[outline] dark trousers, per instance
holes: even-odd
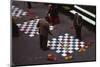
[[[28,8],[31,9],[32,8],[31,3],[32,2],[27,2]]]
[[[46,36],[40,35],[40,48],[44,50],[48,49],[47,48],[47,46],[48,36]]]
[[[19,36],[19,29],[17,25],[16,27],[16,24],[12,22],[12,36],[16,37]]]
[[[81,39],[81,27],[77,27],[76,25],[75,29],[76,33],[76,39],[77,37],[80,41]]]

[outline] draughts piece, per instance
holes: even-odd
[[[60,54],[64,57],[68,55],[65,53]]]
[[[23,16],[27,15],[27,12],[23,12],[22,15]]]
[[[54,26],[49,26],[49,29],[52,30],[54,29]]]
[[[62,51],[59,49],[57,49],[56,52],[59,53]]]

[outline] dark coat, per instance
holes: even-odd
[[[75,14],[74,19],[74,26],[77,27],[82,27],[83,21],[82,22],[82,17],[77,14]]]
[[[49,23],[44,19],[40,19],[39,24],[38,22],[37,26],[39,29],[39,34],[43,36],[48,36],[48,32],[50,35],[51,33],[49,29]]]

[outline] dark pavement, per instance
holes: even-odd
[[[78,52],[74,52],[73,55],[73,59],[71,61],[67,61],[59,54],[54,51],[48,50],[50,51],[43,51],[40,49],[39,40],[39,36],[35,36],[31,38],[22,32],[20,32],[20,36],[18,37],[13,37],[12,40],[12,58],[13,64],[18,65],[25,65],[34,64],[32,65],[37,64],[41,64],[56,63],[62,63],[75,62],[79,61],[79,62],[83,61],[81,62],[88,61],[95,61],[96,53],[95,54],[96,50],[96,33],[87,29],[84,25],[82,28],[82,40],[85,42],[92,42],[92,47],[88,48],[87,50],[83,55],[79,55]],[[56,25],[55,24],[55,28],[52,32],[56,38],[59,35],[66,34],[64,33],[69,33],[71,35],[75,36],[75,32],[74,29],[71,28],[73,24],[73,19],[72,19],[68,16],[61,13],[59,13],[59,15],[61,23]],[[40,17],[41,18],[45,17],[48,9],[49,8],[45,5],[44,4],[32,3],[32,8],[35,14],[36,15]],[[26,12],[27,10],[27,4],[24,2],[13,2],[13,6],[14,5],[20,8],[25,10]],[[48,61],[47,58],[48,53],[51,53],[57,56],[57,61]],[[25,21],[28,21],[27,16],[20,18],[15,22],[20,23],[21,23]],[[53,37],[49,36],[49,40],[50,39]]]

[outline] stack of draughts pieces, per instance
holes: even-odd
[[[18,26],[20,31],[24,32],[26,34],[30,37],[34,37],[35,35],[39,35],[39,31],[38,30],[37,25],[40,19],[34,19],[36,20],[32,20],[25,22],[17,24],[17,26]],[[49,29],[52,30],[55,28],[52,26],[50,26]]]
[[[52,38],[52,40],[50,41],[48,41],[48,47],[50,47],[50,49],[55,51],[60,54],[64,57],[65,57],[70,54],[71,54],[75,51],[79,50],[79,49],[84,47],[85,45],[85,43],[81,41],[78,40],[80,39],[75,39],[74,37],[69,35],[70,34],[65,33],[67,34],[65,34],[62,36],[58,36],[58,38]]]

